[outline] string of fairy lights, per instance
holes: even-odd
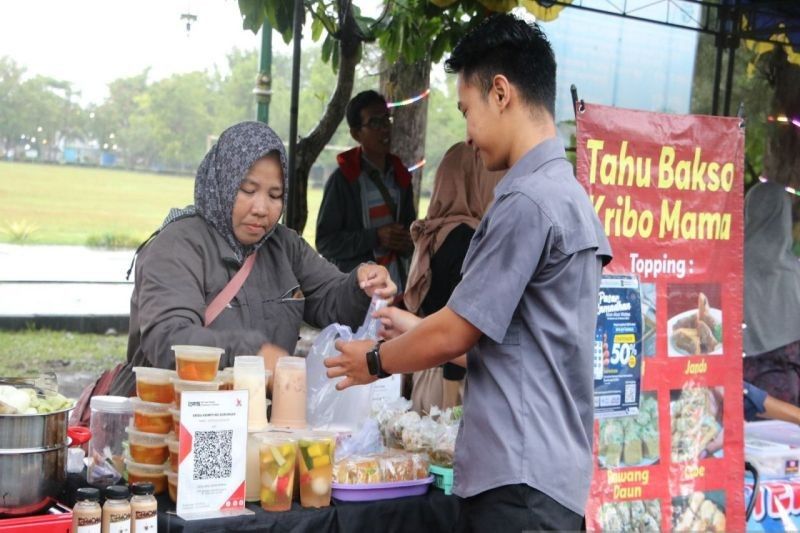
[[[390,109],[410,105],[418,102],[426,98],[430,95],[430,90],[429,88],[416,96],[399,101],[387,103],[387,107]],[[423,167],[426,163],[426,159],[424,158],[407,168],[410,173]]]

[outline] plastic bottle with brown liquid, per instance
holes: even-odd
[[[106,490],[106,500],[102,512],[102,533],[131,533],[131,506],[128,500],[129,494],[128,488],[124,486],[115,485],[109,486]]]
[[[101,525],[102,511],[99,503],[100,493],[97,488],[79,488],[76,492],[76,500],[77,502],[73,508],[72,533],[101,533]]]
[[[157,502],[154,496],[154,485],[149,482],[140,482],[132,484],[131,491],[133,495],[130,501],[131,513],[131,533],[157,533]]]

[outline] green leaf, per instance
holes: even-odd
[[[238,0],[239,9],[243,17],[243,29],[250,30],[254,33],[257,33],[263,25],[265,14],[265,9],[262,0]]]
[[[312,21],[311,28],[311,36],[313,42],[317,42],[321,36],[324,29],[324,27],[320,19],[315,17]]]
[[[334,40],[330,35],[327,35],[322,45],[321,52],[321,57],[324,63],[329,62],[331,56],[332,48]]]

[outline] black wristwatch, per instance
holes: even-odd
[[[373,348],[366,353],[366,360],[369,374],[375,376],[380,379],[388,377],[391,375],[383,370],[380,359],[380,346],[383,342],[383,340],[377,342]]]

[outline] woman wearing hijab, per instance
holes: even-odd
[[[475,229],[493,200],[494,187],[503,176],[503,172],[490,172],[486,170],[476,151],[465,143],[461,142],[454,145],[446,152],[437,170],[433,191],[426,218],[414,222],[410,228],[415,247],[403,300],[405,308],[421,317],[432,314],[444,307],[461,278],[461,267]],[[460,404],[460,389],[465,373],[464,368],[449,363],[441,367],[415,373],[413,379],[412,400],[415,411],[427,412],[433,405],[445,408]]]
[[[800,264],[792,252],[792,232],[791,199],[782,186],[768,182],[755,185],[747,194],[745,202],[745,236],[744,251],[745,273],[745,294],[744,310],[746,327],[743,332],[744,364],[744,380],[767,391],[771,396],[795,405],[800,404]]]
[[[257,122],[243,122],[225,130],[199,166],[195,181],[194,206],[171,211],[160,231],[138,253],[131,307],[127,362],[112,384],[111,395],[133,395],[136,383],[131,368],[137,366],[175,368],[171,345],[201,345],[225,348],[219,368],[232,366],[235,355],[262,354],[267,369],[274,370],[278,356],[294,352],[302,320],[320,328],[334,321],[355,326],[363,320],[373,294],[388,298],[397,291],[384,266],[362,265],[349,273],[343,273],[316,253],[297,233],[278,223],[286,202],[287,172],[284,144],[267,125]],[[252,255],[252,269],[238,291],[210,325],[204,323],[207,308]]]

